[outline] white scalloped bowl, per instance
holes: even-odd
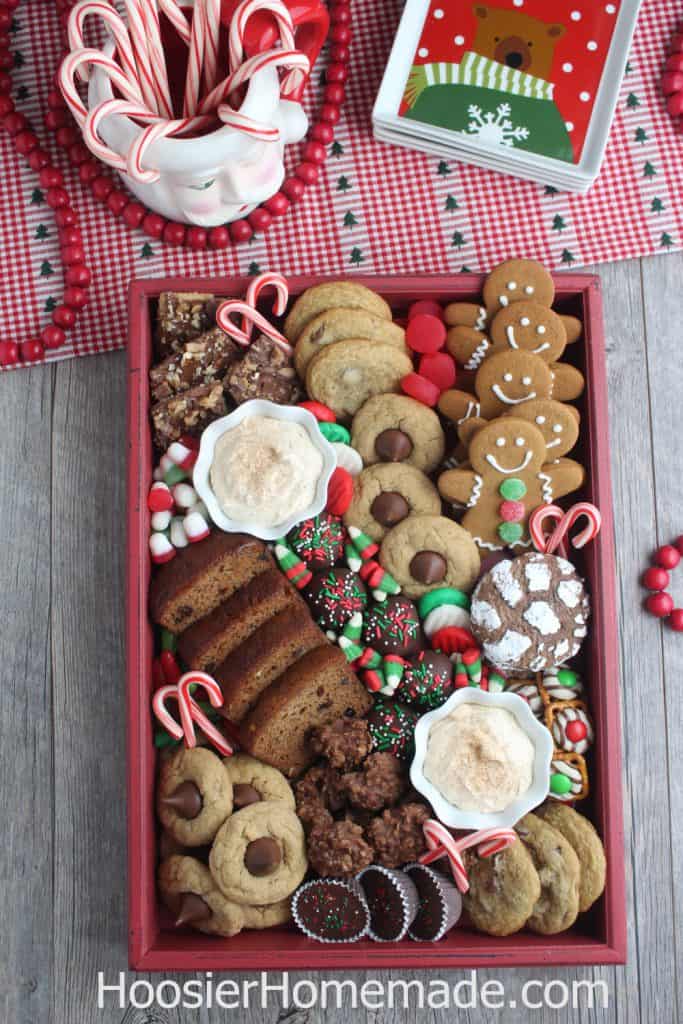
[[[236,533],[247,533],[267,541],[276,541],[304,519],[314,517],[325,509],[328,483],[336,465],[335,451],[319,430],[317,420],[308,410],[299,407],[278,405],[267,400],[253,399],[239,406],[234,412],[211,423],[201,434],[199,454],[193,471],[193,481],[195,489],[205,505],[214,524],[225,532]],[[323,468],[317,483],[313,502],[301,512],[287,518],[274,526],[263,526],[254,521],[241,521],[232,519],[224,514],[211,486],[210,473],[215,447],[219,437],[238,426],[247,416],[265,416],[282,421],[298,423],[305,429],[310,439],[323,457]]]
[[[439,820],[448,827],[465,830],[512,827],[527,813],[542,803],[548,794],[553,744],[550,732],[534,716],[527,702],[515,693],[491,693],[472,687],[466,687],[455,692],[444,705],[420,718],[415,730],[415,754],[410,771],[411,784],[428,800]],[[463,703],[503,708],[512,714],[533,743],[535,752],[532,783],[528,790],[498,813],[488,813],[465,811],[450,803],[424,775],[424,764],[431,727]]]

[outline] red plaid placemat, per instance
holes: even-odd
[[[659,84],[667,49],[682,12],[679,0],[644,0],[601,177],[586,197],[572,196],[463,165],[375,142],[371,136],[370,114],[400,16],[402,0],[355,0],[352,7],[354,36],[347,100],[332,149],[317,185],[264,236],[255,236],[249,244],[214,253],[172,248],[125,227],[83,189],[71,168],[66,183],[80,213],[88,263],[95,274],[88,304],[64,348],[47,353],[49,359],[108,351],[125,345],[128,283],[132,276],[246,274],[274,268],[287,273],[385,273],[484,270],[512,255],[538,258],[551,267],[571,267],[683,248],[683,138],[666,110]],[[50,307],[61,300],[62,278],[55,223],[33,172],[15,155],[4,132],[0,138],[0,157],[5,172],[0,179],[0,337],[24,341],[48,322]],[[12,47],[15,54],[14,93],[18,107],[40,131],[47,91],[61,51],[55,5],[26,0],[16,10]]]

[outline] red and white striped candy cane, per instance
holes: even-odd
[[[202,70],[205,53],[206,21],[201,3],[196,3],[192,20],[187,69],[186,73],[183,112],[184,117],[193,116],[198,110],[201,88]]]
[[[568,539],[569,532],[579,519],[586,518],[588,522],[582,531],[575,537],[571,539],[572,546],[576,549],[580,549],[598,536],[602,523],[601,513],[596,506],[588,502],[580,502],[572,506],[565,514],[553,532],[547,544],[546,552],[551,553],[561,546],[565,546]]]
[[[58,78],[60,88],[72,114],[81,128],[84,124],[89,111],[79,95],[75,82],[75,77],[81,67],[90,64],[101,67],[122,95],[132,103],[144,104],[137,82],[127,77],[116,62],[104,56],[101,51],[91,48],[83,48],[67,55],[61,65]]]
[[[172,698],[179,702],[180,700],[177,685],[166,685],[159,688],[155,693],[153,697],[152,705],[154,713],[163,728],[176,740],[183,738],[184,734],[183,728],[167,710],[165,703],[168,698]]]
[[[259,331],[268,337],[288,356],[293,355],[293,349],[281,333],[275,328],[256,310],[246,302],[239,300],[228,300],[219,306],[216,315],[216,323],[225,333],[243,347],[249,346],[251,338],[251,331],[248,332],[237,326],[231,318],[234,313],[242,314],[242,322],[257,327]]]
[[[231,72],[236,71],[243,62],[244,54],[244,41],[247,24],[253,14],[268,11],[273,15],[277,23],[280,36],[280,41],[284,49],[295,50],[293,24],[290,11],[281,0],[243,0],[234,13],[230,24],[229,37],[229,67]]]
[[[153,113],[160,113],[159,100],[152,70],[147,34],[148,26],[143,11],[141,0],[123,0],[128,18],[129,32],[137,65],[139,88],[145,104]]]
[[[310,66],[309,60],[304,54],[294,50],[272,50],[262,54],[258,54],[250,58],[211,91],[201,102],[199,108],[201,114],[214,110],[221,104],[227,102],[228,98],[236,89],[245,84],[259,71],[268,66],[292,68],[298,68],[308,73]]]
[[[223,696],[219,685],[211,676],[199,671],[192,671],[183,675],[177,685],[180,715],[186,746],[191,749],[196,746],[195,724],[200,728],[206,737],[223,756],[231,756],[234,752],[234,748],[204,713],[190,692],[190,686],[200,686],[206,693],[213,708],[220,708],[223,704]]]
[[[510,828],[494,828],[474,832],[456,841],[449,831],[438,821],[430,820],[424,823],[423,830],[430,851],[420,858],[420,863],[428,864],[445,856],[448,857],[456,885],[461,893],[466,893],[470,887],[462,854],[465,850],[476,846],[480,857],[490,857],[503,850],[517,839],[515,831]]]
[[[528,523],[529,532],[533,545],[539,553],[548,553],[547,546],[551,535],[564,517],[564,512],[558,505],[540,505],[531,513]],[[545,528],[546,520],[551,520],[554,524],[548,534]],[[564,558],[567,553],[564,545],[560,543],[560,552]]]
[[[175,29],[182,40],[189,45],[191,34],[191,29],[190,24],[181,7],[175,0],[159,0],[159,8],[165,15]]]
[[[147,40],[150,65],[158,107],[158,112],[169,119],[173,117],[173,109],[167,72],[166,58],[162,43],[159,17],[158,0],[140,0],[143,16],[147,31]]]
[[[219,105],[217,112],[221,123],[261,141],[268,142],[278,142],[281,133],[277,127],[256,121],[225,103]]]
[[[69,16],[67,32],[70,51],[85,48],[84,33],[84,23],[89,16],[99,17],[107,26],[116,44],[117,56],[124,74],[133,80],[137,79],[137,66],[127,27],[123,20],[107,0],[81,0],[72,9]],[[89,68],[85,65],[79,68],[79,79],[87,82],[89,78]]]
[[[206,127],[213,122],[213,118],[207,115],[179,119],[159,121],[147,127],[139,134],[130,147],[126,161],[126,172],[133,180],[143,183],[153,183],[159,180],[160,174],[158,170],[146,169],[143,165],[143,161],[146,150],[158,139],[166,137],[175,137],[191,130],[199,130]]]
[[[208,92],[214,88],[218,81],[218,56],[221,19],[221,0],[203,0],[202,8],[205,21],[205,48],[203,66],[203,76],[204,88]]]
[[[263,292],[269,287],[273,287],[276,292],[275,302],[272,308],[273,314],[277,316],[284,314],[289,297],[288,283],[282,274],[275,272],[265,272],[252,279],[247,289],[246,296],[246,302],[255,309]],[[243,320],[243,329],[247,328]]]

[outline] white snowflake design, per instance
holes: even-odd
[[[516,142],[523,141],[529,138],[529,129],[523,125],[515,126],[510,119],[511,109],[509,103],[502,103],[497,106],[495,113],[490,111],[484,112],[480,106],[471,103],[468,108],[468,114],[471,119],[468,125],[468,132],[485,142],[513,147]]]

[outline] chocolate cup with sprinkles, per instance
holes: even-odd
[[[357,941],[367,934],[370,923],[370,913],[362,890],[358,882],[339,879],[316,879],[301,886],[293,896],[291,906],[293,919],[300,930],[310,938],[322,943],[348,943]]]
[[[415,884],[404,872],[372,864],[358,875],[357,879],[362,889],[370,911],[369,937],[378,942],[398,942],[404,938],[418,911],[419,905],[419,896]]]
[[[419,907],[408,933],[412,940],[435,942],[441,939],[458,921],[462,912],[462,899],[457,887],[443,876],[426,865],[414,863],[406,866],[405,871],[416,887],[419,899]]]

